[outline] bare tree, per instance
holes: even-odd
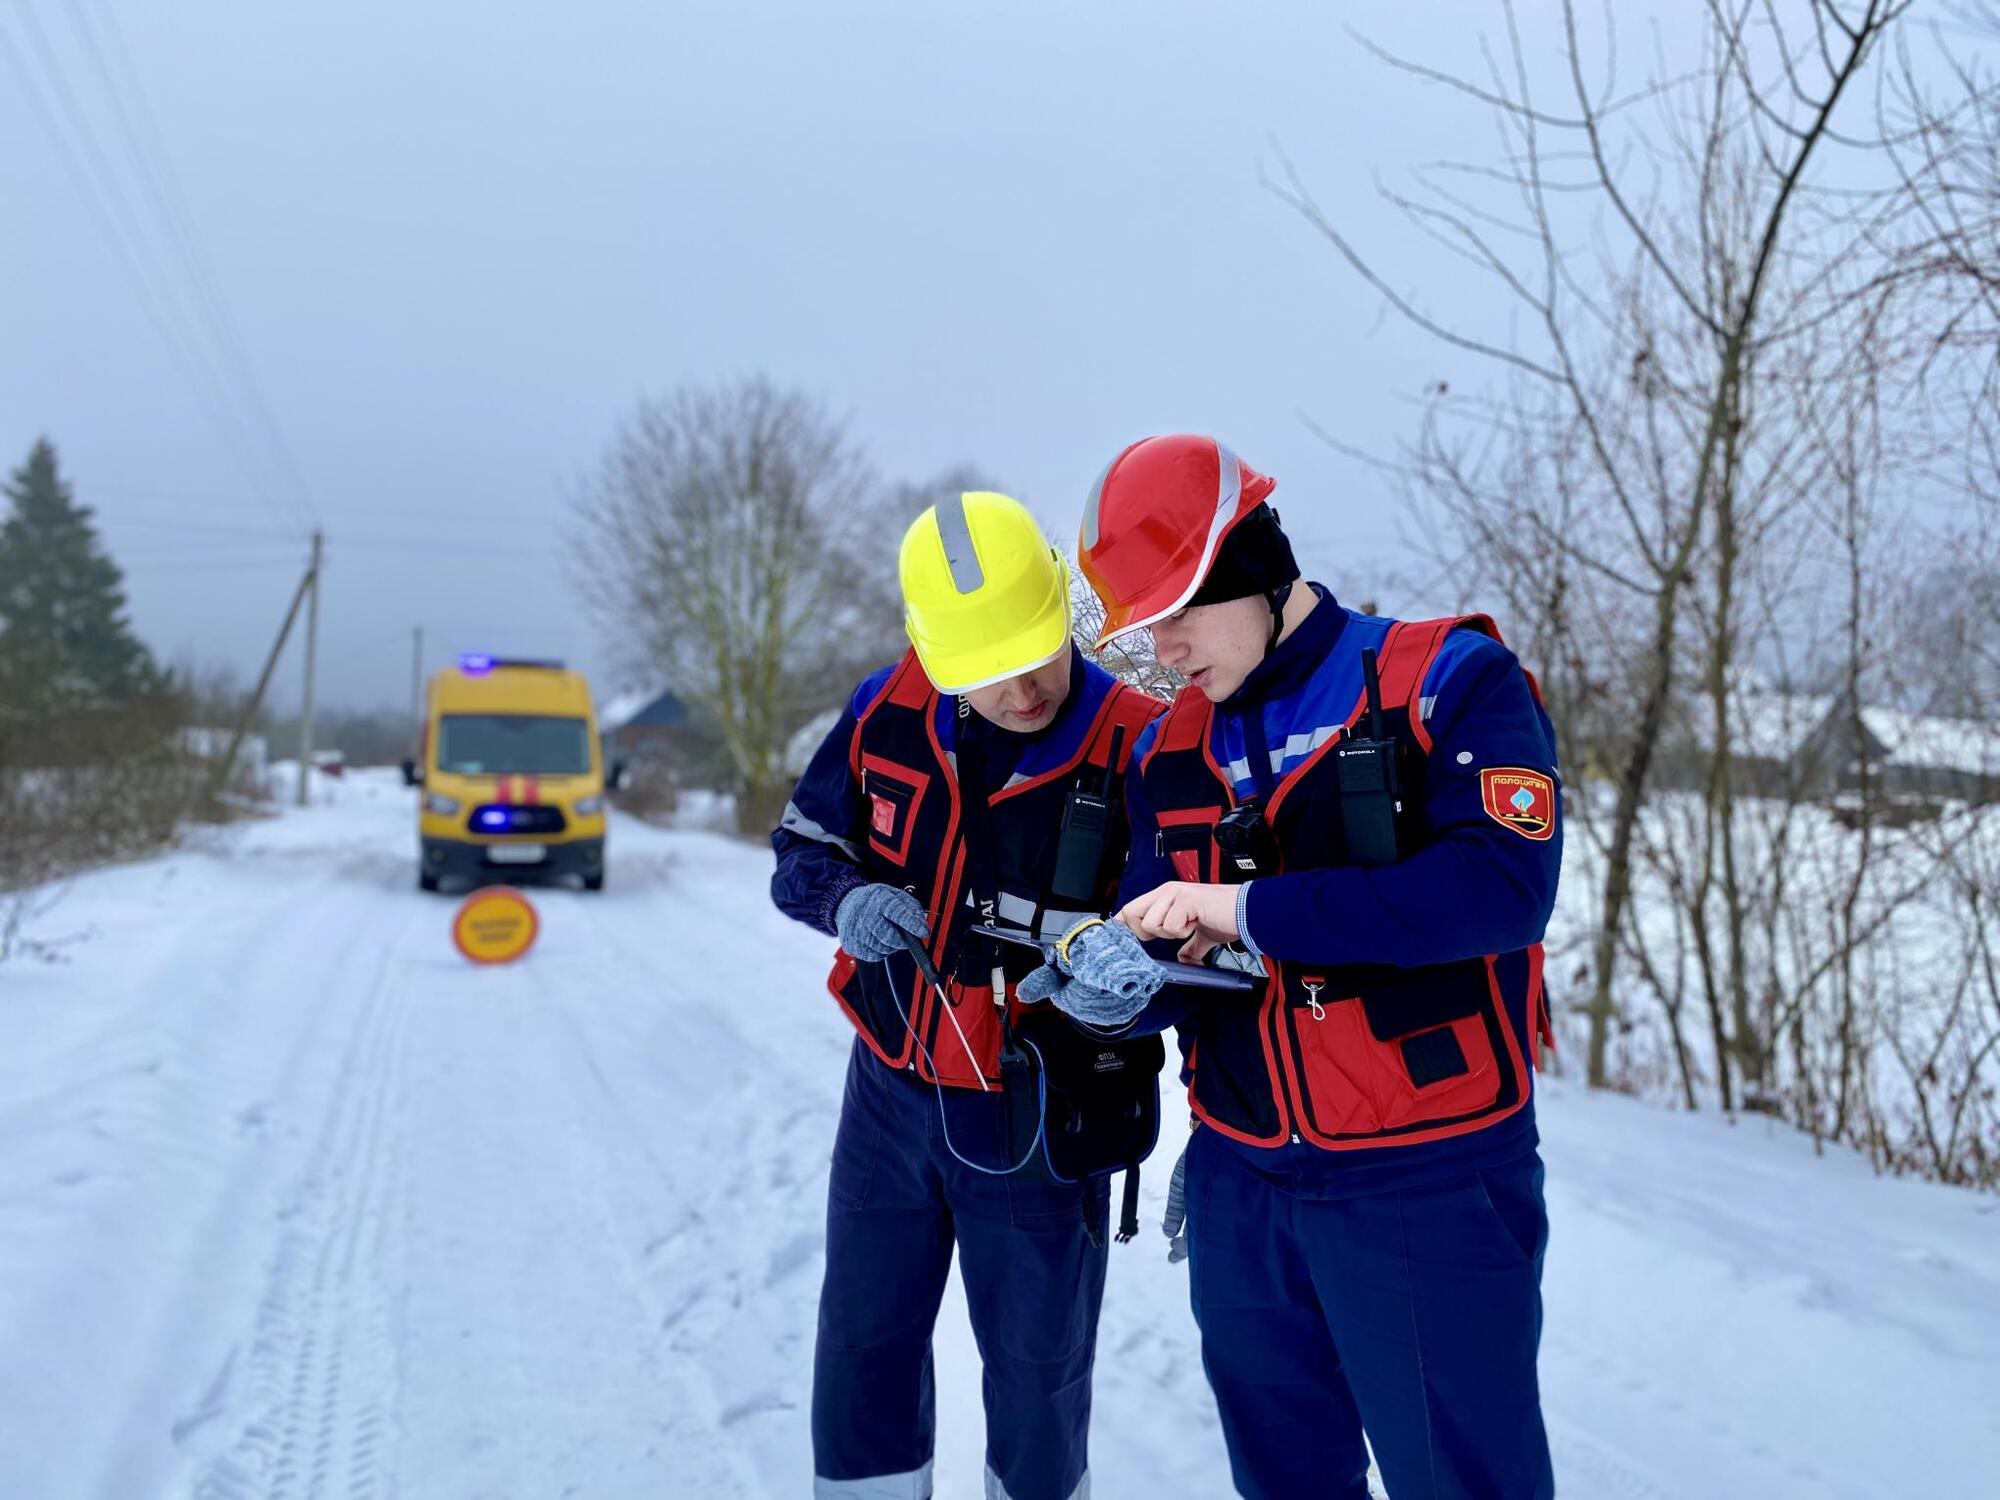
[[[1344,261],[1413,324],[1508,377],[1502,395],[1468,395],[1437,384],[1424,430],[1404,461],[1420,490],[1443,508],[1484,581],[1500,579],[1522,608],[1528,654],[1547,666],[1561,714],[1587,718],[1587,733],[1567,730],[1572,776],[1609,782],[1608,806],[1573,798],[1571,827],[1596,845],[1599,886],[1590,965],[1588,1078],[1605,1083],[1645,800],[1684,688],[1705,689],[1715,744],[1729,745],[1730,685],[1740,660],[1747,542],[1810,487],[1812,454],[1794,417],[1849,359],[1831,325],[1850,301],[1888,195],[1823,190],[1813,173],[1827,151],[1855,149],[1835,117],[1905,7],[1894,0],[1811,1],[1789,27],[1769,0],[1710,0],[1700,65],[1620,93],[1610,7],[1593,57],[1567,0],[1562,12],[1563,103],[1539,100],[1511,5],[1505,8],[1508,48],[1477,81],[1378,52],[1392,66],[1484,105],[1493,116],[1500,161],[1442,163],[1422,173],[1418,194],[1389,193],[1415,227],[1485,274],[1523,317],[1519,342],[1504,345],[1437,321],[1395,288],[1312,196],[1289,162],[1277,191],[1326,237]],[[1731,887],[1707,978],[1719,1046],[1749,1010],[1726,750],[1710,766],[1708,842],[1718,855],[1696,871],[1697,897]]]
[[[1072,636],[1090,658],[1126,683],[1161,699],[1171,699],[1186,680],[1177,672],[1159,663],[1149,631],[1138,631],[1108,643],[1100,652],[1093,647],[1105,618],[1104,607],[1091,588],[1083,582],[1074,556],[1067,561],[1071,572]]]
[[[2000,1181],[2000,1019],[1986,1003],[1999,817],[1990,776],[1917,796],[1873,759],[1872,704],[1963,714],[1967,734],[2000,712],[1993,684],[2000,367],[2000,108],[1989,65],[1951,50],[1920,60],[1899,3],[1711,0],[1700,61],[1618,92],[1612,12],[1587,48],[1571,5],[1561,11],[1563,104],[1539,100],[1510,8],[1506,47],[1477,81],[1391,57],[1389,63],[1491,110],[1499,160],[1433,164],[1415,194],[1391,193],[1413,223],[1492,278],[1516,313],[1516,339],[1502,345],[1433,319],[1362,256],[1289,167],[1278,189],[1405,318],[1504,377],[1487,391],[1458,375],[1433,382],[1415,437],[1380,465],[1439,521],[1439,556],[1541,671],[1558,721],[1576,868],[1593,882],[1587,918],[1551,933],[1549,973],[1588,983],[1590,1081],[1777,1113],[1890,1169],[1988,1185]],[[2000,41],[1993,6],[1981,3],[1957,20]],[[1855,126],[1873,80],[1873,129]]]
[[[689,388],[641,404],[613,438],[596,479],[575,498],[571,553],[581,588],[631,671],[665,680],[709,719],[734,772],[739,827],[747,833],[774,826],[788,790],[782,760],[787,737],[827,700],[829,682],[851,681],[854,664],[895,654],[897,643],[893,549],[904,518],[838,420],[813,398],[757,378],[719,387]]]
[[[2000,5],[1991,0],[1962,0],[1947,7],[1926,48],[1900,37],[1895,67],[1878,97],[1879,126],[1916,230],[1897,244],[1881,289],[1879,321],[1908,347],[1906,404],[1925,419],[1920,433],[1927,472],[1937,493],[1966,502],[1967,522],[1941,538],[1928,571],[1933,585],[1915,604],[1931,619],[1930,645],[1960,662],[1945,700],[1930,706],[1966,716],[1989,712],[2000,702]]]

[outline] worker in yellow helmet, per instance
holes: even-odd
[[[1082,1038],[1053,1007],[1024,1005],[1015,983],[1042,963],[1033,938],[1056,938],[1108,910],[1126,851],[1122,782],[1131,745],[1162,706],[1087,660],[1071,639],[1069,569],[1021,503],[998,493],[968,492],[926,509],[903,537],[898,566],[911,652],[863,682],[805,772],[775,834],[774,900],[784,912],[840,940],[828,988],[857,1031],[833,1153],[812,1409],[817,1497],[929,1497],[934,1443],[930,1338],[955,1247],[985,1374],[988,1496],[1062,1500],[1086,1493],[1090,1375],[1106,1263],[1107,1171],[1126,1165],[1129,1185],[1157,1127],[1158,1043],[1089,1045],[1129,1059],[1120,1129],[1144,1099],[1143,1140],[1099,1130],[1112,1109],[1095,1095],[1078,1095],[1067,1131],[1041,1131],[1034,1061]],[[1080,1156],[1049,1149],[1048,1135],[1088,1142]],[[1020,934],[1026,945],[973,932],[982,925]]]

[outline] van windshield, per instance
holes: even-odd
[[[587,723],[582,718],[535,715],[457,715],[441,717],[436,767],[442,772],[474,775],[491,774],[582,775],[591,770]]]

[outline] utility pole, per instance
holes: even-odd
[[[423,646],[423,626],[413,626],[413,649],[410,696],[410,710],[413,735],[421,724],[421,697]]]
[[[317,627],[323,543],[322,533],[316,528],[312,535],[311,561],[308,572],[310,592],[307,602],[307,632],[305,642],[303,699],[301,717],[299,767],[296,804],[303,808],[309,804],[309,785],[313,764],[313,721]]]
[[[309,570],[302,575],[252,693],[245,706],[224,754],[213,770],[209,793],[212,799],[221,796],[241,745],[263,702],[264,694],[300,607],[313,581],[313,573]]]

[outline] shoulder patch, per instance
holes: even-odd
[[[1484,810],[1498,822],[1531,841],[1546,841],[1552,837],[1555,817],[1555,788],[1549,775],[1514,766],[1481,769],[1480,781]]]

